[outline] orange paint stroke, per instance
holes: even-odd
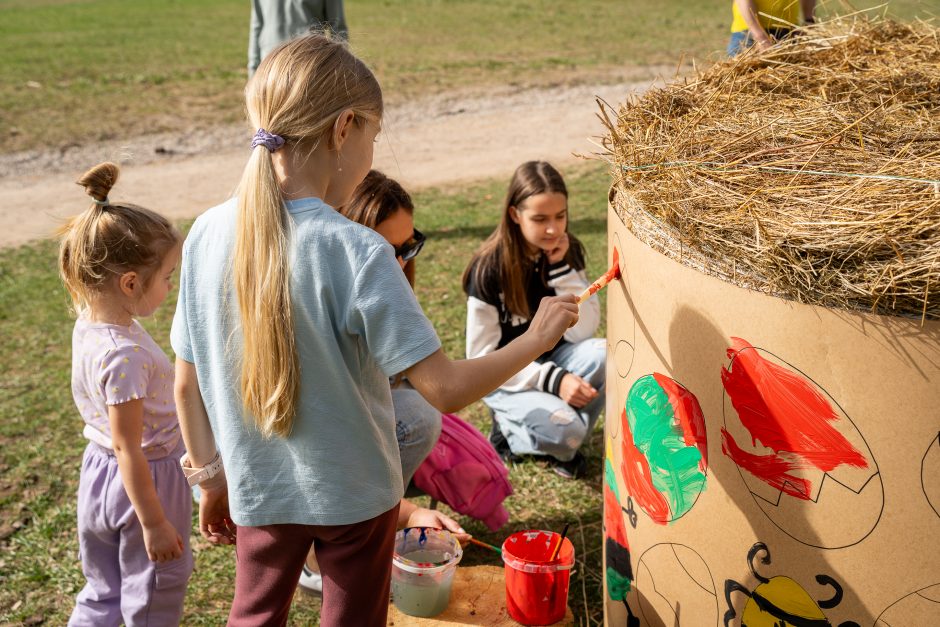
[[[655,523],[665,525],[670,515],[670,509],[665,497],[653,485],[651,472],[648,460],[636,446],[633,437],[626,414],[626,409],[621,413],[622,433],[622,456],[621,471],[628,490],[638,504],[651,518]]]

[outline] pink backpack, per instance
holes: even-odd
[[[491,531],[495,531],[508,521],[509,515],[502,503],[513,491],[508,479],[508,471],[487,438],[471,425],[453,414],[443,414],[441,435],[435,446],[416,471],[413,479],[414,485],[433,499],[444,502],[457,512],[482,521]]]

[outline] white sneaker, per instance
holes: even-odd
[[[303,592],[316,596],[322,596],[322,578],[321,574],[308,568],[305,563],[303,567],[298,584]]]

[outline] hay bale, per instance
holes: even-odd
[[[602,105],[602,116],[610,131],[603,144],[613,168],[612,203],[630,230],[649,246],[685,264],[744,287],[809,304],[925,319],[940,318],[940,29],[928,23],[903,24],[889,20],[855,16],[822,23],[762,54],[751,53],[716,64],[697,75],[651,91],[621,106],[614,116]]]

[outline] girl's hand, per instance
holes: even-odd
[[[564,259],[569,249],[569,237],[567,233],[562,233],[555,247],[550,250],[545,251],[546,256],[549,263],[552,264],[558,263]]]
[[[183,552],[183,541],[176,529],[165,517],[162,522],[155,525],[143,527],[143,533],[145,546],[149,559],[154,562],[165,562],[181,557]]]
[[[758,51],[762,52],[767,50],[773,47],[776,43],[774,39],[769,36],[765,34],[764,36],[759,38],[755,39],[755,47]]]
[[[236,543],[236,527],[230,517],[226,482],[216,486],[199,484],[201,494],[199,506],[200,533],[212,544],[232,545]],[[206,484],[213,482],[216,478],[209,480]]]
[[[448,530],[455,536],[462,545],[466,545],[471,537],[456,521],[439,511],[418,507],[411,514],[408,519],[407,527],[429,527]]]
[[[567,329],[577,323],[579,309],[575,295],[563,295],[562,296],[548,297],[542,299],[526,333],[537,339],[543,352],[552,349],[561,338]]]
[[[597,390],[581,377],[572,373],[566,373],[562,380],[559,389],[559,396],[566,402],[573,407],[577,409],[581,408],[596,398],[598,394]]]

